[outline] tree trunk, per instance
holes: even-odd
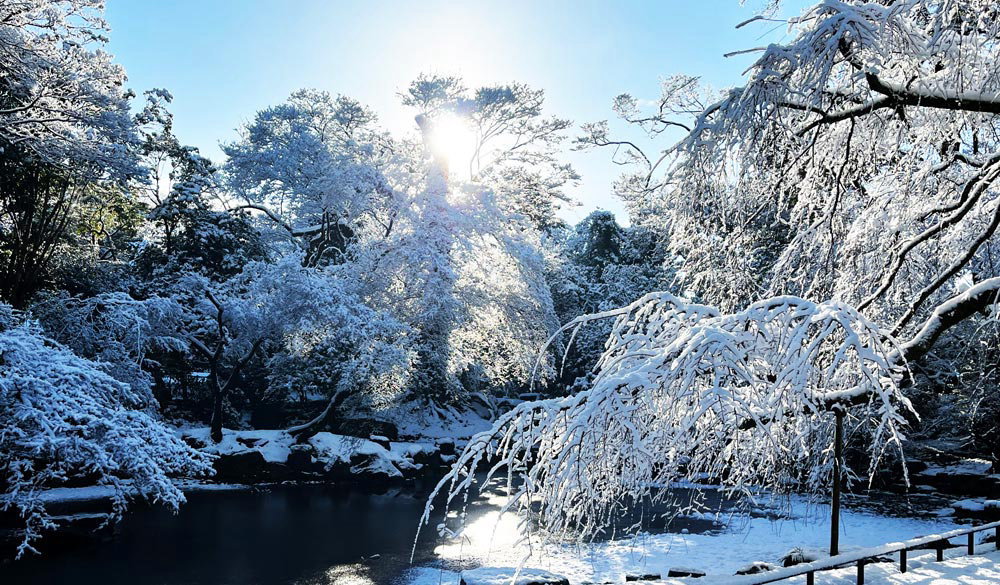
[[[336,392],[331,398],[324,410],[316,417],[305,423],[291,427],[285,431],[295,438],[298,443],[303,443],[320,431],[328,423],[335,420],[340,407],[346,400],[348,396],[348,392]]]
[[[213,385],[215,389],[213,397],[213,407],[210,426],[210,437],[213,442],[218,443],[222,441],[223,437],[223,399],[224,395],[222,390],[218,385],[218,380],[213,373]]]

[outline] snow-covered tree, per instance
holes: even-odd
[[[13,312],[8,305],[0,305],[0,458],[0,509],[16,511],[24,521],[24,535],[17,554],[35,550],[32,543],[57,525],[47,512],[42,492],[81,477],[93,477],[113,490],[113,510],[109,521],[117,520],[132,499],[142,498],[175,508],[185,501],[183,493],[172,483],[172,476],[196,476],[212,472],[209,457],[190,448],[156,418],[143,410],[143,397],[109,374],[110,365],[87,360],[43,335],[38,325]]]
[[[350,280],[327,274],[324,269],[302,265],[301,256],[292,254],[276,263],[252,262],[239,274],[218,284],[200,275],[188,275],[175,295],[189,308],[186,340],[190,345],[192,357],[207,368],[212,404],[211,435],[218,442],[223,436],[225,404],[241,384],[241,376],[251,362],[272,363],[271,385],[289,392],[294,384],[304,383],[342,403],[350,394],[369,389],[389,394],[388,385],[377,378],[407,371],[409,355],[398,343],[406,334],[405,328],[387,315],[381,315],[367,307],[350,286]],[[292,372],[294,364],[306,366],[308,371]],[[316,363],[326,355],[334,361],[326,364]],[[309,387],[298,389],[308,393]]]
[[[0,142],[22,148],[45,163],[61,165],[72,163],[75,171],[92,177],[127,176],[137,172],[136,160],[128,151],[138,143],[130,110],[129,95],[124,86],[126,72],[100,47],[107,42],[102,0],[19,0],[0,4],[0,86]]]
[[[658,136],[669,128],[682,128],[687,134],[657,158],[613,139],[602,124],[591,125],[583,143],[624,147],[638,166],[621,183],[638,215],[663,232],[669,245],[684,257],[690,286],[702,297],[730,308],[773,294],[790,293],[816,298],[841,297],[898,332],[914,331],[937,303],[951,295],[965,274],[979,280],[996,275],[992,239],[1000,220],[994,183],[997,112],[996,7],[989,1],[909,0],[889,3],[822,2],[789,22],[794,38],[788,44],[767,46],[749,69],[746,85],[711,96],[698,88],[698,79],[682,76],[667,79],[656,111],[644,113],[630,96],[618,97],[616,111]]]
[[[242,129],[240,140],[223,146],[228,159],[225,165],[226,183],[234,198],[233,207],[260,210],[277,230],[277,237],[290,238],[309,252],[307,263],[343,261],[348,246],[356,237],[355,232],[366,228],[378,233],[391,231],[397,207],[392,190],[381,175],[380,168],[394,148],[391,140],[375,126],[376,115],[354,99],[315,90],[298,90],[285,103],[258,112],[254,120]]]
[[[847,440],[860,445],[869,456],[866,469],[847,473],[848,482],[873,474],[885,457],[901,457],[901,430],[911,406],[898,387],[898,349],[877,327],[853,309],[837,301],[817,304],[795,297],[777,297],[728,315],[708,306],[688,303],[666,293],[651,293],[624,308],[578,318],[566,326],[575,329],[597,319],[614,318],[614,324],[594,380],[587,389],[567,397],[525,403],[499,418],[493,428],[474,437],[437,489],[447,493],[449,502],[472,488],[477,468],[486,467],[490,476],[505,477],[510,496],[508,505],[529,516],[552,537],[600,534],[626,506],[670,497],[663,487],[679,481],[717,480],[730,496],[758,497],[762,489],[781,494],[790,490],[827,491],[835,465],[832,446],[835,412],[844,416]],[[432,509],[429,503],[423,519],[428,520]]]
[[[88,297],[73,297],[61,291],[43,296],[31,308],[32,316],[39,320],[47,336],[59,342],[81,357],[109,366],[108,373],[117,380],[129,385],[134,397],[142,400],[142,406],[151,412],[156,411],[151,389],[154,381],[149,369],[156,365],[151,354],[172,351],[183,351],[187,345],[178,329],[181,323],[181,307],[174,299],[153,296],[140,301],[123,292],[106,292]]]
[[[657,245],[656,236],[644,227],[621,227],[609,211],[595,211],[562,237],[553,237],[547,257],[547,279],[551,288],[554,305],[561,322],[566,324],[581,315],[599,313],[627,305],[653,290],[669,290],[674,276],[673,271]],[[562,382],[571,384],[587,374],[597,365],[612,325],[609,320],[595,320],[587,326],[575,331],[558,364]]]
[[[507,469],[512,503],[558,536],[575,531],[594,534],[633,498],[662,497],[656,486],[710,475],[729,491],[751,497],[756,489],[821,491],[831,484],[834,419],[844,417],[847,436],[867,458],[868,478],[887,454],[900,453],[901,428],[911,407],[900,388],[914,381],[907,364],[922,363],[953,327],[981,312],[991,315],[1000,285],[993,253],[1000,212],[996,179],[997,52],[1000,23],[995,3],[982,0],[909,0],[872,2],[825,0],[790,22],[793,41],[760,49],[744,86],[712,95],[690,77],[668,77],[655,110],[647,113],[631,95],[618,96],[614,107],[620,117],[646,130],[653,139],[683,132],[679,141],[653,156],[634,142],[615,137],[606,123],[586,124],[580,146],[615,148],[618,160],[634,167],[619,183],[636,221],[663,235],[663,244],[681,256],[684,289],[721,307],[721,311],[658,293],[619,310],[579,318],[570,329],[600,318],[617,318],[591,387],[572,396],[522,405],[472,441],[441,488],[454,497],[472,485],[474,468],[489,463],[493,473]],[[789,294],[832,300],[817,304]],[[848,481],[863,476],[858,468],[848,472]]]
[[[394,139],[376,127],[374,114],[351,99],[310,90],[296,91],[286,103],[263,111],[243,129],[241,140],[225,147],[230,158],[224,167],[233,207],[251,210],[283,236],[274,253],[288,254],[287,240],[306,253],[305,264],[329,267],[328,277],[356,279],[363,302],[409,327],[415,357],[409,388],[437,402],[459,399],[464,391],[459,379],[476,374],[485,387],[526,385],[537,348],[556,326],[541,269],[540,245],[534,225],[554,221],[511,208],[492,182],[464,182],[449,174],[439,131],[445,123],[462,123],[470,133],[474,120],[485,120],[485,111],[462,109],[468,102],[457,80],[423,77],[412,85],[403,102],[416,107],[423,140]],[[490,132],[484,143],[506,144],[516,131],[535,130],[506,155],[510,160],[530,151],[544,159],[565,124],[540,120],[541,94],[522,88],[519,92],[519,113]],[[491,149],[490,161],[501,157]]]

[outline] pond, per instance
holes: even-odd
[[[193,492],[177,516],[161,507],[135,506],[109,537],[88,539],[43,555],[0,566],[0,584],[150,585],[294,584],[381,585],[450,582],[456,571],[483,563],[515,565],[522,557],[517,524],[511,517],[497,519],[496,498],[485,498],[470,507],[465,537],[446,543],[431,529],[426,529],[416,550],[416,571],[409,562],[417,521],[424,508],[428,487],[397,489],[378,494],[320,485],[262,487],[254,490]],[[732,572],[731,565],[756,560],[758,555],[779,554],[792,543],[822,544],[824,535],[821,507],[813,509],[819,522],[774,522],[763,513],[750,520],[697,516],[672,523],[669,534],[653,534],[624,543],[598,543],[585,550],[567,546],[535,550],[534,566],[558,570],[578,580],[594,577],[620,579],[625,571],[673,563],[685,565],[708,563],[704,568]],[[892,540],[898,534],[907,538],[951,525],[950,519],[893,518],[890,512],[846,511],[843,523],[859,545],[867,546]],[[926,510],[934,504],[920,504]]]

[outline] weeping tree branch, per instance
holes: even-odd
[[[938,340],[947,330],[978,313],[985,313],[989,307],[997,303],[1000,292],[1000,277],[995,277],[983,281],[939,305],[912,338],[901,345],[898,358],[910,362],[918,361],[926,355]]]

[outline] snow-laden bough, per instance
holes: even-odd
[[[497,420],[493,428],[472,438],[449,473],[438,483],[423,513],[422,524],[430,520],[433,498],[445,493],[448,506],[467,499],[479,470],[488,472],[479,489],[495,478],[504,479],[509,496],[504,511],[516,510],[549,539],[598,536],[635,502],[659,502],[670,495],[663,487],[680,482],[717,481],[726,494],[750,501],[762,492],[777,494],[793,491],[817,494],[830,490],[834,464],[834,410],[844,411],[847,444],[865,446],[869,482],[888,457],[901,457],[902,428],[914,410],[897,385],[902,371],[895,343],[851,306],[835,301],[816,303],[788,295],[755,303],[739,313],[725,314],[711,307],[686,302],[667,293],[651,293],[622,309],[578,318],[563,329],[572,331],[596,319],[616,319],[591,387],[575,395],[520,404]],[[845,470],[846,482],[856,482],[863,474]]]

